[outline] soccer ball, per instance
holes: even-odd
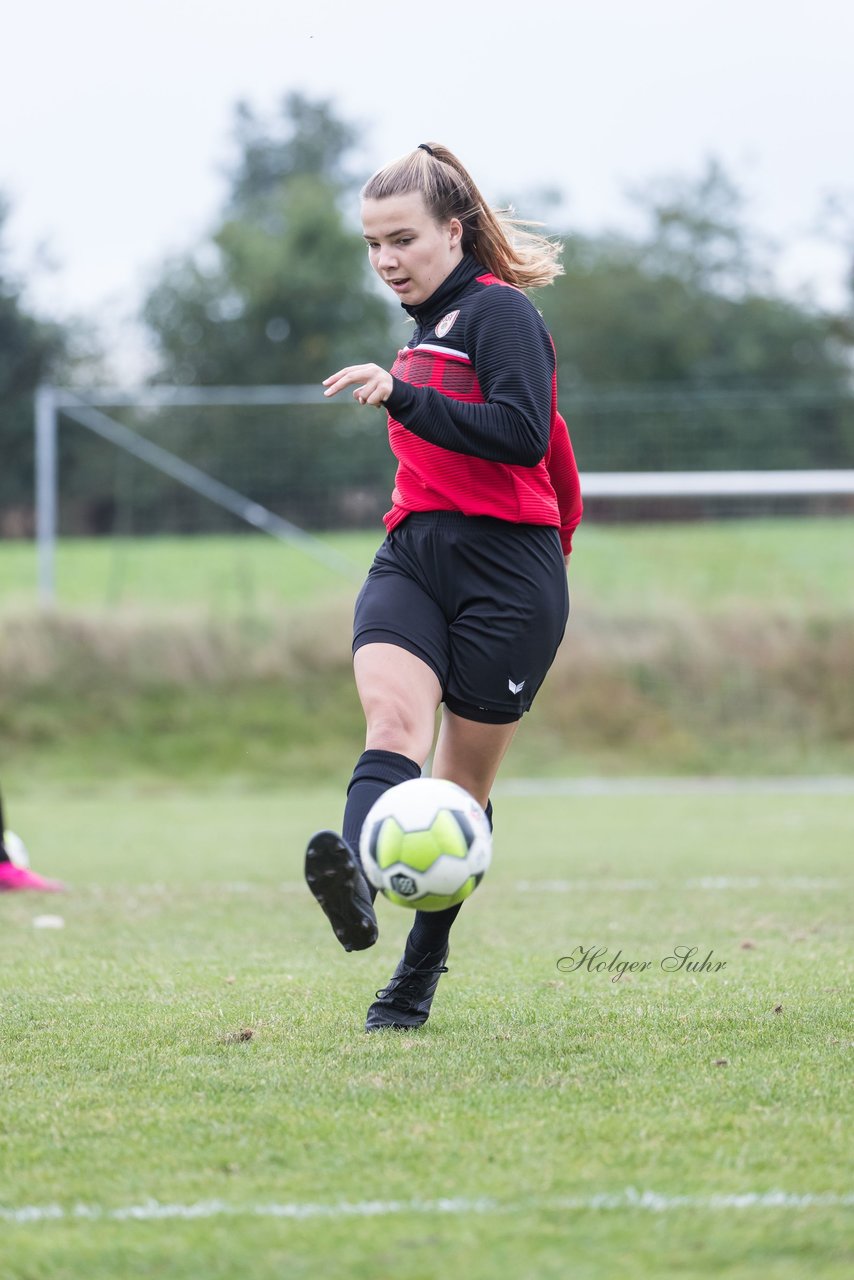
[[[360,854],[365,874],[371,884],[397,905],[428,911],[439,911],[462,902],[474,891],[490,864],[492,849],[491,829],[483,809],[469,793],[450,781],[420,777],[391,788],[383,794],[368,813],[361,833]]]

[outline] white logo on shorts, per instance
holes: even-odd
[[[516,685],[510,678],[508,681],[508,687],[511,693],[516,694],[521,692],[526,682],[524,679]]]

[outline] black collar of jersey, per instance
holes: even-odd
[[[466,253],[461,261],[445,279],[429,298],[413,307],[402,302],[403,309],[421,325],[429,325],[446,311],[451,303],[479,276],[486,273],[486,269],[470,253]]]

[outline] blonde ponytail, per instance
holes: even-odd
[[[428,143],[377,171],[364,186],[361,193],[363,199],[379,199],[420,191],[430,215],[440,224],[457,217],[464,227],[463,248],[472,254],[498,279],[525,290],[540,288],[551,283],[564,271],[558,259],[563,245],[529,229],[532,225],[517,219],[511,210],[494,210],[486,203],[471,176],[454,154],[440,143]]]

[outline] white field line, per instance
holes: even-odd
[[[838,878],[794,876],[787,877],[733,876],[710,876],[687,879],[681,882],[664,882],[653,879],[549,879],[516,881],[514,887],[517,892],[543,893],[585,893],[593,891],[612,892],[642,892],[681,888],[693,892],[743,891],[761,889],[802,892],[850,889],[853,882]]]
[[[739,891],[766,889],[787,892],[818,892],[832,890],[850,890],[854,885],[854,880],[835,877],[809,876],[718,876],[691,877],[682,881],[661,881],[651,878],[598,878],[519,880],[514,883],[514,891],[531,893],[640,892],[679,889],[700,893],[732,890]],[[269,885],[265,882],[196,882],[193,889],[219,895],[224,893],[236,895],[269,894]],[[111,895],[122,892],[137,898],[172,897],[175,886],[157,882],[148,884],[117,884],[109,886]],[[302,896],[308,893],[303,880],[278,882],[277,892]]]
[[[767,777],[681,776],[647,777],[509,778],[497,782],[494,789],[495,796],[520,797],[576,796],[646,796],[759,794],[776,795],[854,795],[854,777],[841,776],[789,776]]]
[[[68,1209],[58,1205],[0,1207],[0,1222],[12,1225],[72,1221],[141,1222],[175,1219],[190,1220],[223,1217],[260,1217],[296,1220],[384,1217],[398,1215],[444,1215],[498,1214],[512,1212],[587,1212],[637,1210],[659,1213],[682,1210],[694,1210],[715,1212],[854,1207],[854,1193],[792,1193],[779,1190],[706,1195],[668,1195],[649,1190],[641,1191],[631,1187],[619,1192],[580,1197],[532,1198],[508,1202],[490,1198],[344,1202],[328,1204],[307,1202],[238,1205],[215,1199],[188,1204],[161,1203],[152,1199],[141,1204],[112,1208],[79,1204]]]

